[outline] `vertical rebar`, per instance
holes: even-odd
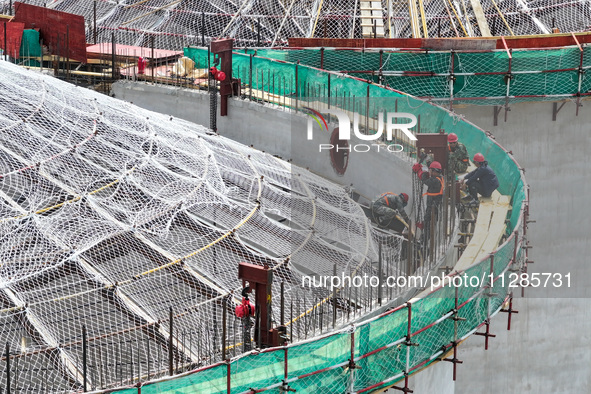
[[[7,22],[4,22],[4,60],[7,61]]]
[[[174,330],[173,321],[173,311],[172,307],[173,306],[169,307],[169,333],[168,354],[168,359],[169,365],[168,364],[169,374],[171,377],[174,373],[173,368],[173,328]]]
[[[56,36],[56,49],[57,61],[54,75],[57,76],[59,75],[59,70],[61,66],[60,64],[61,60],[60,41],[59,32]]]
[[[282,281],[280,285],[280,325],[283,326],[285,321],[285,310],[284,287],[284,281]]]
[[[331,74],[329,73],[327,73],[328,80],[327,83],[327,98],[328,102],[327,102],[329,110],[331,106]]]
[[[93,41],[96,46],[97,40],[97,4],[96,0],[94,0],[93,11]]]
[[[133,383],[134,377],[134,366],[133,353],[133,349],[132,344],[130,339],[128,346],[129,354],[129,369],[130,383]]]
[[[226,347],[227,325],[227,300],[223,298],[222,301],[223,326],[222,329],[222,360],[226,360]]]
[[[254,310],[256,310],[255,314],[256,334],[257,332],[256,339],[256,343],[258,348],[260,349],[262,348],[261,339],[261,317],[260,308],[261,306],[257,304]]]
[[[333,330],[336,326],[337,308],[337,293],[336,289],[333,289],[333,307],[332,320],[332,324]],[[333,274],[335,278],[337,275],[337,267],[336,263],[334,263],[333,268]]]
[[[434,241],[435,229],[435,224],[436,218],[435,214],[436,210],[436,205],[434,202],[431,206],[430,219],[430,228],[426,230],[429,231],[430,238],[429,247],[430,253],[430,257],[433,258],[433,254],[435,245]]]
[[[381,239],[378,244],[378,284],[377,297],[378,305],[382,306],[382,244]]]
[[[6,366],[6,394],[10,394],[11,390],[11,384],[10,369],[11,371],[10,364],[10,349],[9,344],[10,343],[6,342],[5,352]],[[5,26],[6,28],[6,23]]]
[[[123,380],[122,375],[122,371],[121,367],[122,363],[121,346],[121,341],[119,341],[118,344],[118,350],[115,361],[115,376],[117,381],[117,374],[119,377],[119,385],[122,385]]]
[[[41,72],[43,72],[44,52],[43,54],[43,39],[40,39],[41,54],[41,58],[40,67]]]
[[[298,103],[299,87],[298,68],[299,60],[298,62],[295,66],[295,107],[296,113],[298,110]]]
[[[116,49],[115,34],[116,33],[112,32],[111,43],[111,55],[112,71],[111,76],[112,80],[115,80],[116,70],[115,61],[116,63]]]
[[[155,56],[154,52],[155,50],[155,38],[153,35],[149,38],[151,38],[151,63],[150,61],[151,67],[151,73],[152,83],[154,83],[155,78],[154,80]]]
[[[70,75],[70,57],[69,38],[69,25],[67,25],[66,28],[66,80],[69,81]]]
[[[201,14],[201,46],[204,47],[205,45],[205,14],[203,11]]]
[[[231,364],[230,360],[226,360],[227,368],[226,374],[227,382],[227,394],[231,394]]]
[[[82,327],[82,351],[83,373],[83,391],[87,393],[87,334],[86,327],[84,324]]]
[[[264,99],[264,70],[261,70],[261,97],[263,104],[265,100]]]
[[[100,346],[98,347],[99,365],[99,380],[100,388],[103,388],[105,384],[105,365],[103,360],[102,351],[102,347]]]
[[[253,54],[250,55],[249,68],[249,81],[250,91],[249,100],[251,100],[252,102],[253,86],[253,76],[252,78],[253,72]]]
[[[137,364],[137,368],[138,384],[141,380],[141,359],[140,344],[140,340],[138,339],[137,338],[136,343]]]
[[[157,349],[158,349],[158,353],[157,368],[154,370],[156,371],[160,371],[162,368],[162,346],[158,346]]]
[[[370,134],[369,127],[369,117],[370,95],[370,83],[368,82],[367,86],[366,105],[366,128],[365,132],[368,136]]]
[[[257,23],[257,47],[260,47],[261,45],[261,27],[260,18],[258,18]]]

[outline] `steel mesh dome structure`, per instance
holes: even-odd
[[[270,155],[239,144],[191,123],[146,110],[0,61],[0,326],[0,335],[12,355],[12,387],[28,392],[79,390],[83,379],[83,351],[93,371],[88,377],[89,388],[111,387],[132,382],[134,376],[153,377],[168,371],[167,354],[173,354],[177,371],[221,360],[221,313],[239,303],[242,284],[238,279],[237,264],[242,261],[270,267],[274,271],[273,293],[278,294],[283,286],[285,301],[304,313],[330,294],[324,289],[301,288],[301,273],[372,272],[377,253],[376,238],[393,261],[400,260],[401,238],[375,230],[345,189]],[[324,304],[324,315],[290,328],[294,340],[316,334],[327,327],[334,311],[338,323],[356,307],[337,300]],[[244,331],[231,313],[226,334],[231,355],[242,352]],[[273,322],[279,320],[278,304],[274,303]],[[174,314],[174,327],[172,333],[166,320]],[[0,372],[5,375],[7,366],[2,362]]]
[[[591,23],[591,10],[588,2],[580,0],[527,0],[503,1],[491,0],[451,1],[447,0],[429,1],[407,1],[391,0],[369,1],[347,0],[236,0],[116,0],[31,0],[26,3],[84,16],[87,24],[87,41],[92,42],[95,38],[93,22],[96,8],[96,42],[110,42],[114,32],[117,43],[149,47],[153,38],[155,48],[178,49],[190,45],[203,45],[218,37],[230,37],[235,39],[238,46],[257,46],[284,45],[290,37],[356,38],[377,37],[405,38],[412,37],[465,37],[539,34],[585,31]],[[0,13],[9,14],[11,1],[1,0]]]

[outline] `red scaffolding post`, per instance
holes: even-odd
[[[406,304],[408,312],[407,325],[407,330],[406,341],[402,343],[404,343],[407,347],[406,364],[404,372],[404,387],[393,386],[389,388],[401,391],[405,393],[414,393],[408,386],[409,381],[410,363],[410,346],[418,346],[418,344],[411,341],[412,335],[412,330],[411,326],[412,320],[412,302],[407,302]]]
[[[491,297],[498,295],[498,294],[492,292],[494,281],[494,255],[492,252],[490,255],[490,272],[489,279],[490,277],[489,285],[489,289],[487,295],[488,299],[487,304],[487,318],[484,323],[486,327],[484,333],[480,333],[478,332],[474,334],[480,336],[485,336],[485,350],[488,350],[489,338],[490,337],[494,338],[496,335],[490,333],[490,317],[491,319],[490,301]]]
[[[456,381],[457,364],[462,364],[464,361],[457,359],[457,347],[459,343],[457,338],[458,328],[458,322],[466,319],[458,316],[458,312],[460,308],[458,304],[459,304],[458,288],[459,287],[455,286],[455,293],[454,308],[452,318],[454,322],[454,339],[451,343],[451,347],[453,348],[453,358],[443,358],[440,360],[454,363],[453,364],[453,381]]]
[[[225,78],[220,81],[220,93],[221,99],[220,116],[227,116],[228,112],[228,98],[232,95],[240,96],[240,79],[232,78],[232,61],[233,39],[223,39],[221,40],[216,40],[211,42],[211,51],[214,56],[219,56],[220,62],[220,70],[225,74]]]
[[[507,331],[511,329],[511,318],[513,313],[519,313],[518,311],[513,309],[512,304],[513,296],[511,291],[509,297],[509,309],[501,309],[500,312],[508,313]],[[514,247],[513,254],[511,262],[511,265],[517,265],[517,250],[519,238],[519,234],[518,230],[515,230],[514,235]],[[514,272],[519,270],[515,269]]]
[[[571,32],[571,35],[579,49],[580,53],[580,57],[578,71],[578,88],[576,96],[577,97],[576,104],[576,116],[578,116],[579,111],[579,107],[582,106],[580,103],[582,80],[582,79],[584,72],[583,65],[584,55],[584,51],[577,38],[575,34]]]

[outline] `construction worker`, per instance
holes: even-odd
[[[438,213],[438,208],[441,203],[443,198],[444,182],[442,174],[442,165],[437,161],[433,161],[429,166],[429,171],[423,171],[422,165],[419,163],[414,164],[412,168],[413,172],[415,172],[420,180],[427,186],[427,192],[422,195],[427,195],[427,200],[423,231],[423,238],[425,242],[430,231],[431,219],[432,212],[434,209],[435,218],[436,220]]]
[[[458,141],[458,136],[454,133],[450,133],[448,136],[448,166],[449,170],[459,174],[461,173],[465,173],[469,165],[469,157],[466,146]]]
[[[404,209],[408,202],[409,198],[408,194],[404,193],[397,194],[389,192],[387,192],[376,197],[371,204],[371,210],[373,218],[379,224],[388,223],[399,214],[409,225],[410,220]]]
[[[477,168],[473,171],[466,175],[462,181],[462,186],[467,185],[472,199],[468,204],[478,204],[478,193],[484,197],[490,197],[494,191],[498,188],[499,184],[497,177],[494,171],[489,167],[487,162],[481,152],[474,155],[473,161]]]

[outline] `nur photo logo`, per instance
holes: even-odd
[[[337,109],[324,109],[322,112],[336,117],[338,121],[338,141],[351,141],[351,126],[352,124],[353,134],[358,140],[365,141],[376,141],[384,139],[386,143],[394,140],[394,131],[399,130],[410,140],[414,141],[418,139],[412,133],[410,129],[417,125],[417,120],[416,116],[410,113],[394,112],[387,112],[384,117],[384,112],[379,112],[377,119],[378,124],[375,134],[365,134],[360,131],[359,124],[361,117],[359,113],[354,112],[352,122],[348,112]],[[379,151],[381,145],[376,143],[372,144],[364,143],[347,144],[321,143],[319,146],[319,152],[334,150],[338,151],[341,150],[360,152],[367,152],[374,148]],[[323,114],[318,111],[308,107],[302,107],[308,111],[309,118],[307,124],[307,140],[314,140],[314,120],[321,130],[328,130],[328,123]],[[388,144],[384,147],[391,152],[402,152],[403,146],[399,144]],[[397,119],[406,119],[411,121],[404,123],[396,123]]]

